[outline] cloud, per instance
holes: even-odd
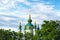
[[[46,2],[38,2],[38,0],[33,0],[34,2],[31,2],[31,0],[29,1],[28,0],[0,0],[0,18],[1,20],[0,20],[0,26],[3,25],[3,28],[4,26],[6,27],[7,26],[10,28],[6,28],[8,29],[11,28],[13,26],[13,28],[16,28],[16,27],[18,28],[17,26],[18,26],[19,22],[22,22],[22,26],[24,26],[27,23],[28,17],[29,14],[31,14],[32,20],[33,22],[32,22],[34,24],[34,21],[36,18],[37,24],[42,24],[43,23],[43,20],[57,20],[57,19],[60,20],[59,16],[60,17],[60,10],[55,10],[54,6],[55,7],[55,5],[49,5],[50,3],[49,4],[46,4]],[[23,25],[23,24],[25,24]],[[5,26],[5,25],[7,25]],[[42,1],[42,0],[41,0]],[[15,30],[15,29],[14,29]]]
[[[30,3],[25,0],[1,0],[0,3],[0,10],[4,11],[2,10],[6,11],[17,10],[22,10],[23,8],[24,7],[28,7],[28,6]],[[22,8],[22,9],[20,8],[21,6]],[[19,7],[19,5],[20,5],[20,6]]]
[[[0,1],[1,2],[0,9],[4,9],[3,8],[7,9],[14,6],[14,1],[12,0],[4,0]]]

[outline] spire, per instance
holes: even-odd
[[[31,18],[31,14],[29,14],[28,24],[29,23],[31,23],[32,22]]]
[[[31,19],[31,14],[29,14],[29,19]]]
[[[21,30],[22,25],[21,27],[21,21],[19,27],[21,33],[22,28]]]
[[[36,21],[35,19],[34,26],[35,31],[36,29]]]
[[[36,26],[36,19],[34,23]]]
[[[39,23],[37,29],[38,31],[39,29]]]

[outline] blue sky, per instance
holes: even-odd
[[[10,29],[16,31],[18,31],[18,26],[21,21],[23,28],[24,26],[27,22],[28,18],[28,15],[31,14],[32,18],[32,22],[33,20],[32,24],[34,24],[34,20],[36,19],[37,24],[40,24],[40,26],[43,22],[43,20],[60,20],[60,0],[0,0],[0,28],[5,29]]]

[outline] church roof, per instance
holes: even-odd
[[[26,24],[25,26],[31,27],[34,26],[30,23]]]

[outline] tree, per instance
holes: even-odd
[[[57,25],[56,21],[50,20],[51,21],[46,21],[45,19],[44,24],[42,24],[41,32],[41,36],[42,40],[52,40],[56,38],[57,34],[57,30],[56,29]]]
[[[25,40],[31,40],[33,36],[32,34],[27,32],[27,33],[24,34],[25,38]]]
[[[57,38],[56,36],[55,40],[59,39],[57,40],[60,40],[60,21],[58,19],[56,22],[57,24],[57,28],[56,26],[57,30]]]
[[[18,40],[24,40],[22,39],[23,37],[23,33],[19,32],[18,33]]]
[[[41,36],[40,30],[36,30],[36,34],[32,36],[32,40],[40,40],[40,36]]]

